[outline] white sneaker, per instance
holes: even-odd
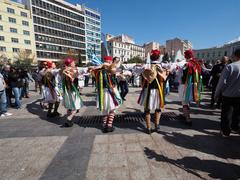
[[[11,116],[12,114],[13,113],[9,113],[7,112],[2,115],[7,116]]]
[[[3,114],[1,114],[0,117],[5,117],[5,115]]]

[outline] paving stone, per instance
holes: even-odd
[[[147,134],[137,134],[138,138],[140,142],[152,142],[153,140],[151,136]]]
[[[105,143],[105,144],[109,142],[108,137],[108,135],[96,135],[94,141],[94,143]]]
[[[164,162],[152,160],[147,162],[149,162],[149,164],[150,170],[154,178],[157,179],[160,177],[161,178],[176,178],[174,171],[171,169],[167,162]]]
[[[144,156],[143,152],[126,152],[127,155],[128,165],[130,168],[139,167],[148,167],[148,164]]]
[[[107,173],[108,169],[106,168],[88,168],[86,175],[86,180],[107,180]]]
[[[108,159],[108,167],[111,168],[120,168],[127,167],[127,157],[125,153],[120,153],[122,154],[109,154]]]
[[[107,153],[103,153],[101,154],[91,154],[90,160],[89,161],[89,165],[87,165],[91,168],[94,168],[92,167],[97,168],[108,167],[108,155]]]
[[[142,150],[142,149],[139,143],[126,143],[125,148],[126,146],[126,152],[141,152]]]
[[[109,144],[102,144],[96,143],[93,145],[92,152],[93,153],[101,154],[104,153],[108,153],[109,148]]]
[[[125,143],[121,142],[123,143],[110,143],[109,146],[109,153],[124,153],[125,151]]]
[[[139,142],[137,134],[125,134],[123,135],[124,139],[124,142],[127,143],[134,143]]]
[[[143,150],[147,148],[150,149],[157,150],[158,148],[157,144],[153,141],[142,141],[144,142],[140,142],[140,144]]]
[[[109,141],[110,145],[112,143],[123,143],[124,142],[123,137],[121,134],[115,134],[113,135],[109,135]]]
[[[131,180],[150,180],[154,179],[151,175],[150,170],[148,166],[142,167],[143,166],[139,167],[140,166],[136,167],[136,166],[132,168],[130,168],[130,174]]]
[[[110,180],[130,180],[130,176],[129,169],[127,168],[111,168],[110,170],[109,168],[107,179]]]

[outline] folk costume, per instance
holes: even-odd
[[[138,102],[140,105],[144,106],[144,110],[146,115],[146,119],[147,133],[151,135],[151,118],[150,113],[151,111],[155,111],[155,131],[159,132],[160,128],[159,124],[160,122],[161,113],[161,109],[164,108],[164,82],[167,76],[166,75],[166,70],[165,72],[159,63],[160,51],[158,50],[152,50],[151,55],[150,57],[151,61],[150,67],[145,68],[142,74],[144,78],[143,83],[143,88],[139,97]]]
[[[192,125],[192,122],[190,118],[190,103],[195,101],[198,105],[199,104],[201,100],[201,92],[203,89],[203,85],[201,73],[202,71],[201,65],[199,63],[194,57],[193,51],[191,50],[187,50],[184,54],[186,59],[186,63],[185,64],[180,70],[180,78],[179,93],[179,97],[182,103],[183,109],[183,115],[185,119],[187,124],[190,126]]]
[[[60,113],[58,113],[58,110],[61,98],[61,92],[60,94],[59,89],[57,86],[56,77],[58,73],[58,70],[54,69],[54,64],[52,61],[48,61],[46,62],[46,66],[42,71],[41,69],[40,73],[42,77],[42,89],[43,89],[42,93],[43,99],[43,103],[48,103],[48,108],[47,117],[55,117],[60,115]],[[53,106],[54,106],[54,110],[53,110]],[[52,113],[52,109],[53,111]]]
[[[73,126],[73,124],[72,120],[78,110],[83,106],[83,102],[82,100],[79,92],[77,86],[78,79],[77,78],[79,73],[77,67],[75,67],[75,64],[74,59],[70,58],[66,58],[64,61],[65,69],[63,70],[62,77],[63,98],[63,104],[64,106],[67,110],[67,120],[64,125],[65,127],[69,127]]]
[[[115,114],[115,110],[122,104],[122,100],[117,88],[116,71],[115,62],[111,63],[113,61],[111,56],[107,56],[103,58],[105,62],[104,64],[99,67],[101,68],[94,69],[95,79],[96,77],[97,98],[97,108],[104,114],[103,121],[103,132],[105,133],[114,131],[113,124],[113,122]]]

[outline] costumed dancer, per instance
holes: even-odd
[[[112,132],[114,131],[113,122],[115,115],[115,110],[120,106],[118,105],[122,104],[122,100],[120,95],[117,89],[116,70],[116,65],[120,60],[116,56],[113,60],[111,56],[107,56],[105,57],[104,58],[104,64],[97,68],[93,70],[95,74],[96,79],[97,95],[97,108],[104,114],[103,121],[103,129],[102,129],[104,133]]]
[[[58,70],[54,69],[55,68],[55,64],[51,61],[47,61],[45,68],[43,68],[40,72],[40,73],[42,77],[42,81],[43,91],[42,93],[43,97],[43,101],[44,103],[48,103],[48,108],[47,117],[55,117],[60,115],[60,113],[58,113],[58,109],[60,104],[61,96],[58,89],[56,79],[57,74],[59,73]],[[53,111],[53,107],[54,105],[54,109]]]
[[[138,102],[140,105],[144,106],[144,110],[146,115],[146,119],[147,133],[151,134],[152,131],[151,126],[151,117],[150,113],[152,110],[155,111],[155,131],[158,132],[160,131],[160,126],[159,126],[161,115],[161,109],[164,108],[164,82],[167,76],[167,71],[162,68],[159,61],[160,55],[160,51],[158,50],[152,50],[150,58],[151,62],[150,66],[145,68],[142,74],[144,78],[143,83],[143,88],[139,97]]]
[[[194,54],[192,50],[185,50],[184,54],[186,61],[185,65],[181,68],[179,70],[180,79],[179,92],[179,97],[182,103],[183,109],[183,115],[186,121],[186,125],[192,126],[192,122],[190,118],[190,103],[195,101],[198,105],[199,104],[201,100],[201,92],[203,89],[203,85],[201,73],[202,71],[201,66],[198,61],[194,58]]]
[[[67,110],[67,120],[64,125],[66,127],[71,127],[73,126],[73,122],[72,120],[75,115],[79,109],[83,106],[83,102],[82,100],[79,92],[77,86],[78,79],[77,79],[79,72],[78,68],[75,66],[75,62],[74,59],[70,58],[66,58],[64,61],[65,68],[64,69],[62,73],[62,78],[63,98],[63,102],[64,106]]]

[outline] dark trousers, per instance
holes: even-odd
[[[239,130],[240,114],[240,97],[234,98],[227,97],[223,97],[222,107],[221,118],[221,129],[224,134],[229,135],[231,131],[231,129],[236,131]]]
[[[128,89],[128,83],[125,81],[120,81],[119,84],[121,92],[120,94],[122,98],[123,100],[127,94],[129,90]]]
[[[215,97],[216,86],[213,86],[212,89],[211,102],[211,106],[214,106],[215,102],[214,95]],[[217,102],[216,101],[218,108],[220,108],[220,105],[222,101],[222,97],[220,96]]]

